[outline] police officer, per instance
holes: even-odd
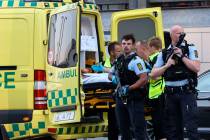
[[[105,63],[104,64],[105,70],[103,71],[110,71],[111,67],[111,65],[112,67],[115,60],[116,60],[118,56],[122,53],[122,49],[121,44],[115,41],[114,42],[110,42],[108,46],[108,52],[110,57],[106,59]],[[116,120],[115,112],[115,108],[110,108],[108,111],[108,140],[118,140],[118,134],[119,132]]]
[[[122,48],[120,43],[116,41],[112,41],[114,42],[110,42],[108,45],[108,49],[109,57],[107,57],[103,63],[103,66],[102,63],[96,64],[97,65],[92,65],[91,67],[94,72],[104,72],[109,73],[112,66],[117,57],[122,53]]]
[[[159,77],[155,79],[150,78],[149,83],[149,101],[152,108],[152,112],[151,113],[154,130],[154,133],[156,140],[163,139],[165,138],[164,129],[163,130],[164,116],[164,95],[163,95],[165,84],[163,77]],[[150,52],[149,61],[151,66],[153,67],[157,59],[158,54],[159,54],[162,49],[162,42],[160,38],[158,37],[151,37],[148,44],[148,48]]]
[[[115,41],[108,43],[108,49],[109,57],[107,57],[103,66],[102,63],[100,63],[91,67],[93,71],[98,72],[106,72],[106,73],[110,72],[111,67],[112,67],[114,62],[117,58],[122,52],[122,47],[120,43],[116,41]],[[108,111],[108,140],[117,140],[118,138],[118,134],[119,132],[116,120],[115,111],[115,109],[111,107]],[[116,80],[112,82],[114,83],[112,84],[116,84]]]
[[[183,36],[184,30],[181,26],[175,24],[170,30],[170,35],[172,40],[171,44],[168,48],[163,50],[158,56],[157,60],[152,70],[151,75],[154,78],[163,75],[165,80],[166,108],[166,118],[165,122],[166,126],[166,134],[168,140],[183,140],[184,127],[186,128],[187,136],[190,140],[198,140],[199,138],[197,130],[198,125],[197,122],[197,108],[195,92],[195,86],[193,86],[195,83],[195,79],[191,79],[191,75],[195,75],[200,69],[200,63],[198,57],[197,50],[194,45],[189,45],[184,41],[180,43],[182,45],[178,45],[181,39],[181,36]]]
[[[147,74],[145,65],[142,59],[137,56],[136,53],[132,52],[135,42],[135,38],[131,35],[125,35],[122,39],[122,46],[124,54],[118,57],[117,61],[111,71],[109,75],[109,79],[115,79],[115,77],[120,80],[119,81],[118,86],[118,91],[116,97],[116,114],[117,120],[120,130],[122,136],[122,140],[130,140],[132,139],[131,130],[130,132],[131,128],[134,134],[134,138],[137,140],[144,140],[145,138],[145,130],[144,107],[144,93],[145,91],[143,87],[144,87],[147,82]]]
[[[122,48],[121,44],[116,41],[112,41],[114,42],[110,42],[108,45],[108,49],[109,57],[106,58],[104,65],[104,67],[108,69],[109,70],[104,70],[105,72],[109,72],[111,67],[112,67],[114,62],[117,58],[119,56],[122,54]]]

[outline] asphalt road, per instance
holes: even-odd
[[[99,137],[97,138],[87,138],[77,139],[80,140],[108,140],[108,138],[106,137]]]

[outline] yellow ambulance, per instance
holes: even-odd
[[[84,77],[95,75],[82,73],[83,69],[89,69],[90,66],[104,60],[105,56],[103,29],[101,17],[96,5],[91,1],[85,2],[81,1],[70,4],[66,4],[62,2],[50,2],[14,1],[10,0],[8,1],[0,1],[0,78],[0,122],[3,131],[1,133],[5,138],[14,139],[33,137],[38,137],[45,140],[48,136],[57,139],[74,139],[78,138],[106,136],[107,132],[107,110],[113,105],[112,95],[113,89],[109,84],[102,83],[97,87],[98,84],[92,83],[88,85],[92,88],[87,88],[84,83]],[[163,38],[161,13],[159,8],[154,9],[132,10],[121,13],[114,14],[111,28],[112,36],[112,40],[119,40],[125,34],[133,32],[138,40],[146,39],[152,36],[159,36]],[[137,27],[134,31],[134,26]]]
[[[85,133],[89,135],[97,136],[97,133],[101,135],[107,131],[107,119],[103,118],[106,114],[100,112],[101,118],[95,119],[86,119],[84,116],[84,95],[80,88],[80,67],[85,67],[85,63],[80,66],[80,55],[83,63],[86,58],[95,59],[99,63],[99,52],[103,51],[104,41],[102,24],[100,15],[95,4],[90,4],[82,2],[78,2],[71,5],[66,5],[62,2],[40,2],[14,1],[10,0],[8,1],[0,1],[0,38],[1,43],[0,48],[0,109],[0,122],[5,131],[2,131],[2,135],[6,135],[9,139],[13,139],[44,135],[45,136],[58,134],[69,139],[79,136],[72,136]],[[93,42],[92,48],[80,50],[80,40],[84,41],[86,46]],[[88,125],[88,121],[94,121],[97,120],[97,123],[92,123]],[[62,5],[62,9],[51,10]],[[49,41],[48,38],[48,23],[50,28],[49,35]],[[80,22],[84,23],[81,29]],[[82,121],[85,125],[80,125]],[[52,15],[49,23],[50,14]],[[81,34],[85,34],[81,38]]]

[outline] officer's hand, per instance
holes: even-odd
[[[181,57],[183,54],[182,49],[178,48],[179,47],[174,47],[174,54],[175,54],[179,57]]]
[[[91,69],[95,72],[103,72],[104,68],[104,67],[100,62],[99,64],[93,65],[92,64]]]
[[[119,92],[119,97],[124,97],[128,96],[129,92],[129,85],[126,85],[121,87],[121,92]]]
[[[175,65],[175,61],[176,60],[172,59],[173,55],[171,55],[168,60],[166,64],[167,69],[168,68],[172,66],[173,65]]]
[[[117,77],[113,75],[112,78],[112,83],[116,85],[118,84]]]

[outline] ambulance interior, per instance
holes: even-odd
[[[93,65],[99,62],[98,42],[98,39],[96,29],[95,20],[95,16],[87,15],[82,15],[81,18],[81,40],[80,57],[80,67],[81,69],[88,68],[90,68],[92,64]]]
[[[110,80],[108,80],[108,73],[95,73],[91,70],[91,66],[95,64],[99,63],[99,57],[98,39],[96,21],[95,16],[91,15],[86,15],[86,14],[81,16],[81,38],[80,59],[80,65],[82,76],[82,81],[83,85],[82,87],[85,94],[85,111],[90,110],[88,111],[91,115],[92,117],[93,112],[90,113],[91,109],[89,108],[100,109],[107,109],[110,107],[109,104],[114,101],[112,100],[113,86]],[[99,112],[94,112],[97,113]]]

